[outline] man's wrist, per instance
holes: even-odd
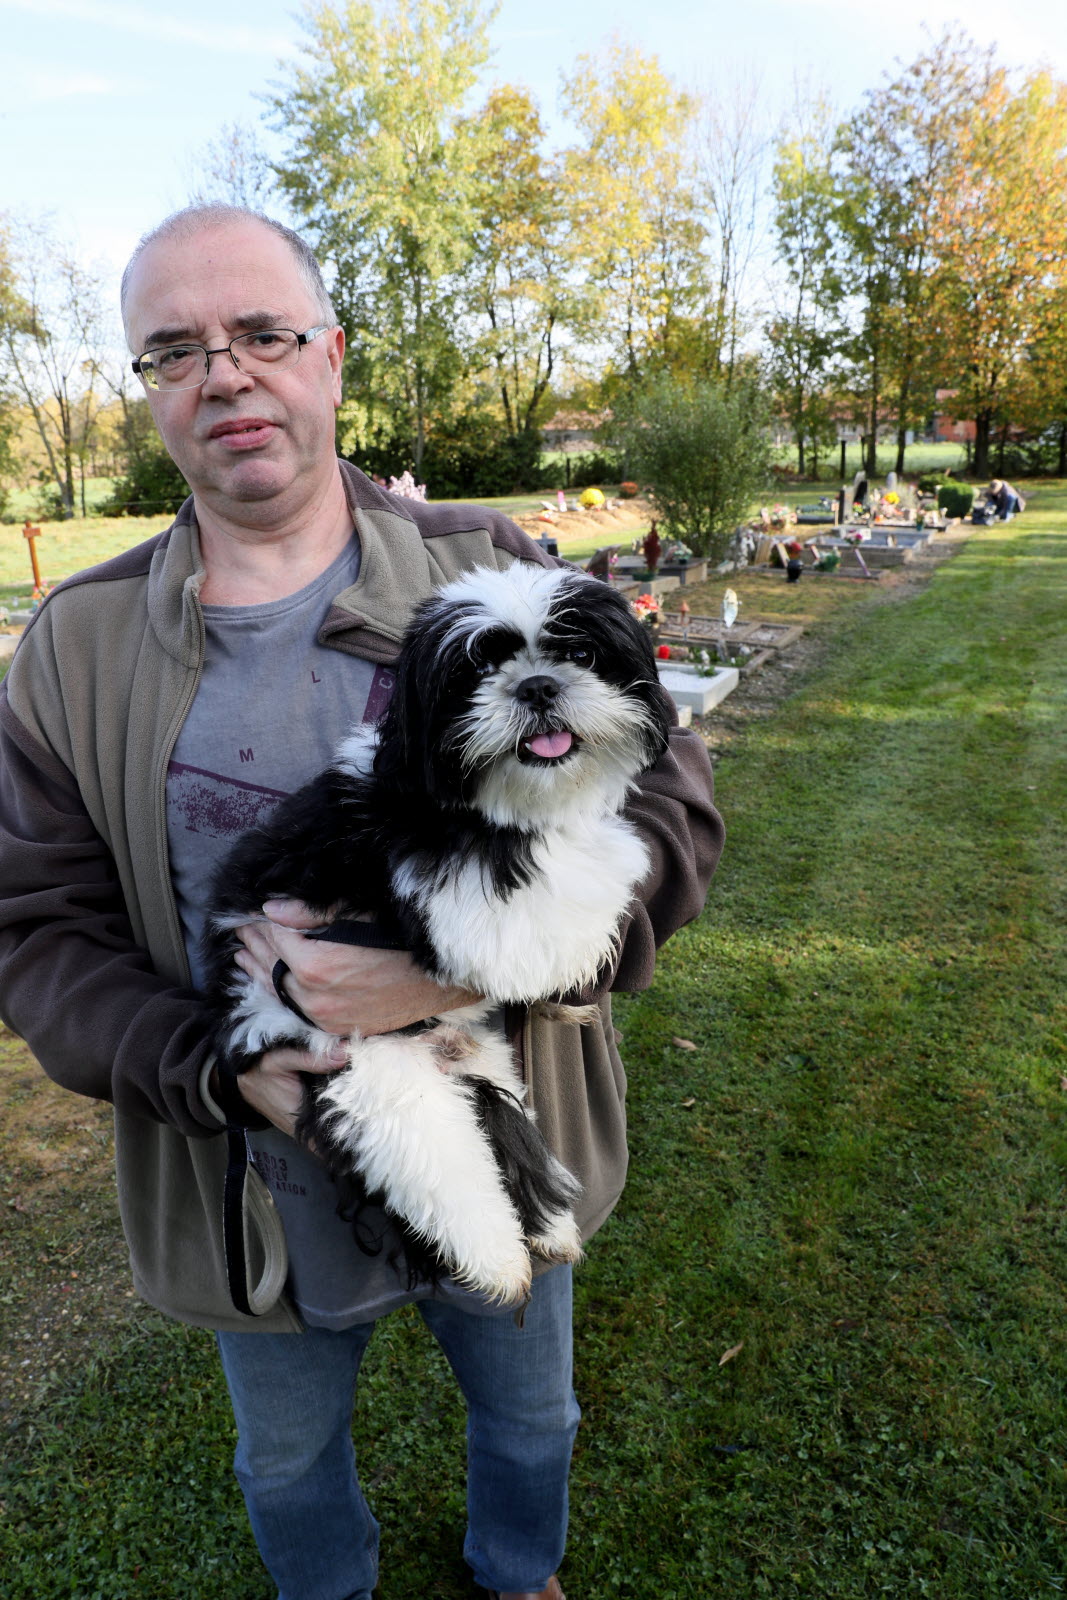
[[[216,1060],[212,1064],[207,1076],[207,1097],[226,1123],[252,1131],[260,1131],[270,1126],[269,1120],[254,1109],[244,1096],[240,1087],[239,1076],[227,1063]]]

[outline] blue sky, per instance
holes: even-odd
[[[179,7],[140,4],[133,0],[0,0],[4,89],[0,118],[0,211],[53,213],[57,229],[111,275],[117,273],[138,235],[185,200],[195,156],[227,121],[255,122],[261,110],[255,97],[300,46],[299,7],[286,0],[257,0],[255,7],[220,7],[216,0],[187,0]],[[890,0],[656,0],[639,6],[635,0],[503,0],[493,31],[496,77],[530,85],[550,121],[554,120],[560,71],[614,33],[658,54],[664,67],[688,86],[714,86],[755,70],[771,103],[787,103],[795,74],[825,85],[839,109],[848,109],[897,59],[910,60],[924,45],[923,23],[934,30],[960,17],[979,42],[999,44],[1002,59],[1019,65],[1043,61],[1067,78],[1067,6],[1060,0]]]

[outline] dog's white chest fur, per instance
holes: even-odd
[[[531,882],[502,896],[495,893],[477,864],[467,862],[442,883],[426,885],[414,874],[405,874],[404,892],[417,900],[427,920],[436,952],[451,978],[493,999],[534,1002],[591,982],[613,950],[619,924],[637,884],[649,871],[649,854],[632,827],[620,817],[600,815],[575,819],[555,828],[535,844]]]

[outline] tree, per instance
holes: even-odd
[[[703,309],[704,369],[707,375],[724,374],[729,382],[740,359],[743,340],[753,325],[753,275],[764,247],[766,167],[770,139],[764,124],[758,80],[739,79],[729,86],[706,90],[700,98],[696,140],[697,194],[705,213],[709,260],[706,296]]]
[[[990,448],[996,422],[1011,423],[1013,407],[1025,391],[1027,350],[1046,344],[1059,322],[1067,272],[1062,240],[1067,236],[1067,88],[1042,71],[1027,74],[1016,87],[1006,68],[992,68],[959,133],[951,182],[941,198],[939,265],[940,312],[938,332],[956,375],[957,411],[975,418],[974,471],[983,477],[990,472]]]
[[[764,400],[752,384],[738,377],[728,387],[723,380],[697,379],[685,384],[666,372],[658,375],[634,392],[614,426],[615,441],[622,452],[627,474],[649,484],[653,501],[667,533],[686,542],[697,554],[721,558],[738,524],[747,519],[750,506],[768,472],[770,449],[767,410]]]
[[[571,258],[595,291],[600,343],[609,351],[617,370],[631,385],[652,372],[686,366],[687,346],[699,333],[706,278],[705,236],[687,150],[696,104],[663,73],[657,58],[614,39],[601,60],[581,55],[562,89],[562,104],[581,134],[581,142],[563,153],[563,193],[574,223]]]
[[[506,85],[493,90],[480,116],[482,149],[475,173],[478,181],[478,218],[472,241],[469,308],[483,331],[472,353],[473,364],[484,362],[493,378],[506,432],[519,453],[535,458],[540,454],[539,413],[549,393],[556,364],[560,327],[578,321],[582,296],[567,269],[565,219],[558,175],[542,154],[544,131],[537,107],[527,90]]]
[[[775,312],[765,328],[769,343],[769,369],[777,402],[788,419],[796,441],[800,474],[806,473],[806,442],[811,441],[816,471],[818,444],[825,438],[832,411],[830,391],[832,365],[841,341],[840,305],[842,286],[835,246],[834,221],[839,201],[832,171],[833,129],[827,104],[819,98],[805,106],[799,102],[791,123],[779,138],[773,170],[774,219],[778,261],[784,269],[785,281],[777,293]]]
[[[100,372],[105,343],[99,279],[77,261],[70,247],[57,242],[47,224],[27,222],[13,231],[15,279],[13,307],[0,329],[6,381],[30,414],[64,518],[73,517],[75,504],[75,466],[81,464],[82,508],[84,513],[84,461],[95,423],[103,402]]]
[[[488,11],[475,0],[345,0],[345,4],[316,6],[306,14],[305,60],[291,68],[287,84],[268,101],[287,147],[275,170],[280,190],[307,225],[332,276],[336,306],[351,345],[346,377],[354,395],[346,419],[356,444],[393,438],[419,471],[434,411],[446,405],[466,361],[461,279],[478,221],[478,170],[486,142],[481,122],[464,114],[464,104],[488,55]]]
[[[269,206],[275,191],[274,175],[268,158],[258,140],[255,130],[239,122],[223,124],[216,139],[209,141],[194,160],[189,204],[227,203],[262,212]]]
[[[944,222],[943,199],[957,177],[959,140],[987,80],[991,58],[957,30],[950,29],[891,83],[870,92],[837,137],[840,201],[836,220],[847,270],[846,283],[858,311],[850,344],[854,386],[867,411],[868,473],[876,471],[875,448],[883,407],[895,414],[897,437],[896,471],[903,472],[907,429],[919,425],[931,410],[938,364],[938,297],[944,284],[938,269]]]

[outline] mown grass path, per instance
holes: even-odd
[[[665,950],[654,990],[618,1004],[631,1083],[633,1168],[626,1196],[579,1274],[578,1390],[586,1413],[576,1464],[566,1590],[580,1600],[739,1600],[801,1596],[1027,1600],[1064,1592],[1067,1540],[1064,1162],[1067,1158],[1064,923],[1067,706],[1067,516],[1057,507],[976,537],[916,597],[851,608],[809,685],[753,730],[717,773],[729,844],[704,917]],[[15,1437],[18,1471],[6,1488],[6,1561],[12,1595],[268,1598],[229,1474],[230,1425],[208,1337],[148,1320],[110,1358],[71,1380],[33,1430]],[[390,1600],[456,1600],[470,1593],[457,1552],[463,1515],[461,1410],[441,1363],[412,1316],[400,1315],[381,1328],[367,1360],[357,1419],[366,1486],[384,1526],[383,1588]]]

